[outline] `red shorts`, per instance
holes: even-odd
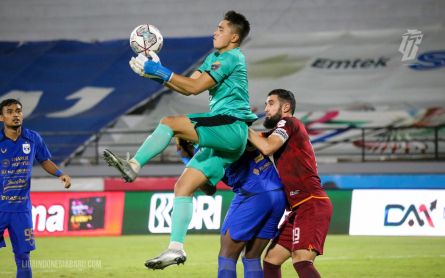
[[[280,232],[273,242],[282,246],[291,251],[302,249],[312,250],[316,251],[319,255],[323,254],[323,247],[328,232],[332,211],[332,205],[330,199],[319,199],[313,198],[303,203],[297,207],[289,214],[280,227]]]

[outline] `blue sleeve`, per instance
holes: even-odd
[[[35,135],[36,152],[35,157],[38,162],[41,163],[51,158],[51,154],[46,145],[43,139],[39,134],[35,133],[36,137]]]

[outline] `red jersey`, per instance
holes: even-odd
[[[283,184],[290,207],[293,208],[310,199],[315,198],[328,198],[326,193],[322,187],[317,171],[315,155],[308,135],[304,125],[301,121],[294,117],[285,117],[279,121],[274,129],[266,133],[267,136],[279,136],[285,144],[278,150],[273,155],[277,169]]]

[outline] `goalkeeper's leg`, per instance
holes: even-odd
[[[162,253],[157,257],[146,261],[145,266],[152,269],[162,269],[170,265],[184,263],[186,259],[186,255],[183,246],[187,232],[187,230],[193,215],[193,208],[192,197],[194,192],[201,186],[208,182],[207,177],[201,172],[193,168],[186,168],[181,176],[175,185],[175,196],[172,217],[172,228],[170,240],[170,243],[167,250]]]
[[[138,163],[139,165],[143,166],[155,156],[161,153],[170,143],[172,137],[176,136],[182,139],[196,143],[198,142],[198,137],[194,125],[186,115],[179,115],[177,116],[169,116],[161,119],[160,123],[153,133],[149,136],[147,138],[135,154],[134,158]]]
[[[108,150],[104,150],[104,158],[109,165],[115,167],[121,174],[125,181],[131,182],[136,178],[141,167],[148,163],[152,158],[161,153],[162,153],[169,144],[173,136],[176,136],[192,142],[198,142],[198,136],[195,130],[194,125],[187,116],[181,115],[177,116],[169,116],[162,119],[159,124],[151,135],[149,135],[137,151],[135,155],[132,159],[127,160],[120,158]]]

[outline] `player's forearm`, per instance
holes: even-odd
[[[167,87],[172,90],[180,94],[187,96],[191,95],[190,93],[174,85],[170,82],[167,82],[163,84],[165,85],[163,86]]]
[[[197,95],[203,92],[208,89],[214,85],[214,83],[212,84],[207,80],[203,78],[196,79],[187,77],[177,74],[173,74],[173,75],[169,82],[168,83],[178,88],[181,92],[186,93],[190,95]]]
[[[248,134],[248,140],[263,154],[267,156],[271,155],[276,151],[274,147],[270,143],[268,139],[263,137],[257,132],[250,128],[249,127]]]
[[[165,85],[167,87],[183,95],[184,95],[188,96],[192,94],[191,93],[177,86],[176,86],[170,82],[166,82]],[[195,71],[190,77],[190,79],[196,80],[201,77],[202,73],[199,71]]]
[[[61,172],[61,171],[57,165],[49,159],[41,163],[42,168],[48,173],[55,176],[60,176]],[[59,169],[59,173],[58,171]]]

